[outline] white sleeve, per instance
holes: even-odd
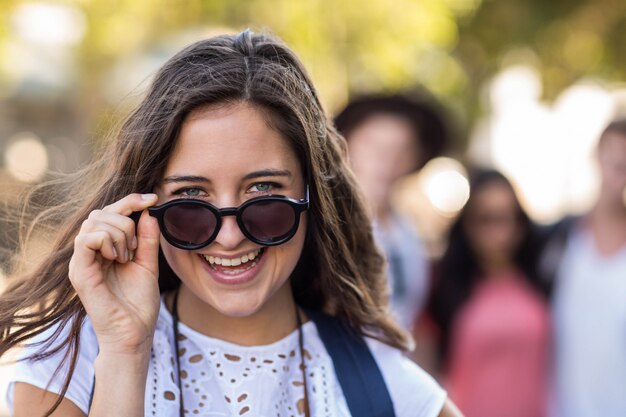
[[[370,338],[366,338],[369,347],[381,371],[393,403],[396,417],[437,417],[440,413],[447,398],[447,394],[436,381],[416,364],[406,357],[397,349]]]
[[[55,376],[55,371],[61,362],[65,351],[62,350],[47,358],[38,361],[24,359],[31,355],[42,351],[47,344],[37,344],[44,341],[53,333],[57,326],[53,327],[34,337],[21,351],[18,356],[18,362],[12,365],[12,373],[6,394],[6,400],[12,416],[13,412],[13,402],[14,386],[16,382],[23,382],[57,394],[61,392],[65,378],[69,369],[69,358]],[[86,319],[81,331],[80,349],[76,367],[64,398],[69,399],[87,415],[89,406],[94,374],[93,364],[98,352],[96,335]],[[69,325],[62,330],[60,336],[51,346],[57,346],[69,332]]]

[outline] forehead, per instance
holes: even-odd
[[[516,206],[515,201],[515,197],[511,189],[504,183],[497,181],[493,181],[484,185],[477,190],[474,191],[473,202],[471,207],[472,211],[491,210],[505,210],[509,209],[513,210]]]
[[[245,102],[206,107],[192,112],[184,121],[173,152],[168,162],[165,175],[188,173],[200,174],[210,178],[241,175],[255,170],[272,168],[279,169],[288,169],[295,174],[300,172],[300,164],[287,138],[268,124],[269,115],[266,111]]]
[[[377,113],[369,116],[356,125],[349,134],[349,144],[353,145],[364,143],[380,143],[390,147],[392,146],[404,148],[413,146],[416,141],[414,129],[410,122],[401,116],[385,113]]]

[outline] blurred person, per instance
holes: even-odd
[[[427,99],[398,94],[390,96],[367,96],[351,101],[335,120],[336,126],[347,140],[351,166],[364,193],[374,218],[374,233],[387,258],[392,311],[399,322],[408,330],[413,330],[415,320],[421,311],[429,292],[430,270],[427,251],[412,222],[392,208],[391,196],[394,186],[400,179],[420,169],[427,161],[441,153],[448,141],[447,128],[440,110]]]
[[[626,118],[610,123],[600,136],[597,146],[597,159],[600,177],[599,194],[591,210],[585,215],[567,217],[550,228],[549,239],[542,256],[541,269],[543,278],[551,285],[555,328],[555,351],[556,355],[554,415],[560,417],[582,417],[595,416],[618,417],[626,416]]]
[[[272,36],[245,32],[197,41],[170,58],[156,74],[141,103],[122,125],[107,153],[78,175],[65,202],[52,212],[70,211],[54,240],[53,251],[36,261],[35,271],[11,281],[0,297],[0,355],[25,343],[8,395],[15,417],[62,416],[185,416],[246,415],[460,417],[439,384],[401,353],[411,345],[410,337],[388,316],[383,260],[374,243],[370,222],[345,157],[345,142],[327,120],[309,76],[293,52]]]
[[[470,174],[470,198],[450,229],[447,248],[438,266],[429,310],[431,317],[438,326],[441,354],[441,378],[451,397],[467,417],[544,417],[546,412],[550,342],[550,317],[546,298],[536,276],[536,228],[522,208],[510,182],[498,171],[487,169],[476,169]]]

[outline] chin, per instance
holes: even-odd
[[[225,296],[220,300],[212,300],[206,303],[210,305],[220,314],[226,317],[239,318],[249,317],[257,313],[262,308],[263,304],[255,301],[247,300],[239,294],[239,295],[236,294],[231,296]],[[229,298],[235,298],[230,300]]]

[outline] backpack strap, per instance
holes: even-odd
[[[381,372],[375,360],[364,339],[349,328],[338,319],[307,308],[306,313],[316,325],[320,337],[332,359],[338,380],[340,384],[349,409],[352,416],[365,417],[395,417],[393,404]]]

